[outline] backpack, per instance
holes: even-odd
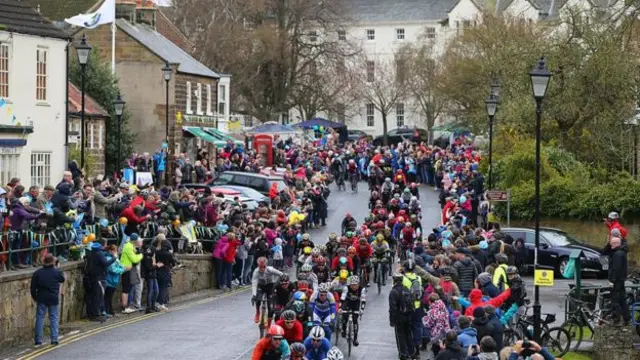
[[[411,279],[405,275],[405,279],[406,278],[411,281],[411,286],[409,290],[409,292],[411,296],[412,301],[421,301],[422,299],[424,289],[422,287],[419,279],[417,276],[413,279]]]
[[[401,287],[401,300],[399,304],[399,309],[400,313],[404,315],[409,314],[413,312],[415,308],[414,304],[414,300],[410,292],[406,287],[402,286]]]

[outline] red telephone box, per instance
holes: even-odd
[[[254,148],[257,153],[261,155],[261,166],[273,166],[273,136],[269,134],[258,134],[254,136],[253,143]]]

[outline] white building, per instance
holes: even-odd
[[[23,3],[15,0],[3,0],[0,4],[0,82],[0,183],[3,187],[12,177],[19,177],[25,186],[53,184],[59,182],[65,167],[65,139],[67,74],[66,69],[66,49],[69,37],[34,10]]]

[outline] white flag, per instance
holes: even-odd
[[[151,0],[159,7],[169,7],[173,6],[173,1],[171,0]]]
[[[104,24],[113,23],[115,20],[115,0],[105,0],[98,10],[93,13],[84,14],[80,14],[64,20],[69,24],[85,28],[92,29],[100,25]]]

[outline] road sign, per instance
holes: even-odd
[[[535,270],[534,275],[534,285],[539,286],[554,286],[554,271],[552,270]]]
[[[496,201],[505,202],[510,200],[509,197],[509,192],[507,191],[492,190],[488,190],[485,194],[487,200],[490,201]]]

